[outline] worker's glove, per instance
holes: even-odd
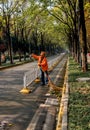
[[[38,62],[38,66],[41,66],[40,62],[39,64]]]
[[[28,56],[31,58],[33,58],[34,53],[33,55],[33,53]]]

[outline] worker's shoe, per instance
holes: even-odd
[[[46,85],[44,84],[46,83],[41,83],[42,86]]]

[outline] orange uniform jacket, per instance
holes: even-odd
[[[38,65],[40,63],[42,69],[43,71],[47,71],[48,69],[48,65],[46,57],[43,58],[41,64],[40,61],[41,61],[41,56],[40,56],[33,54],[32,57],[38,60]]]

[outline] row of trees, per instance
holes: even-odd
[[[87,12],[89,18],[90,14],[89,12],[90,8],[90,1],[88,0],[33,0],[13,0],[0,0],[0,40],[1,46],[0,50],[3,51],[8,50],[8,55],[10,55],[10,59],[11,63],[13,63],[12,56],[12,50],[13,48],[13,53],[18,53],[18,54],[20,58],[22,53],[23,53],[25,58],[26,53],[32,53],[33,51],[36,53],[40,52],[42,50],[46,50],[46,51],[51,53],[61,49],[61,47],[64,47],[65,49],[69,48],[69,50],[77,62],[78,62],[79,64],[82,58],[82,71],[87,71],[88,68],[87,63],[87,56],[86,58],[87,52],[87,39],[86,34],[85,17],[85,13],[83,12]],[[82,51],[82,57],[81,59],[81,53]],[[88,7],[84,10],[85,8],[83,7]],[[4,46],[1,45],[3,44]]]
[[[42,50],[46,50],[51,53],[52,53],[56,50],[59,50],[60,48],[59,41],[60,41],[54,26],[54,18],[50,15],[48,15],[48,13],[44,8],[43,10],[42,5],[39,1],[27,0],[28,1],[23,0],[17,1],[19,0],[0,0],[0,40],[0,50],[3,52],[8,51],[8,56],[9,54],[11,63],[13,63],[12,52],[15,54],[16,53],[18,53],[20,61],[21,60],[21,56],[23,53],[24,57],[26,57],[26,53],[31,53],[34,51],[35,53],[39,53]]]
[[[53,0],[51,0],[51,9],[48,10],[49,13],[57,19],[60,24],[60,25],[59,29],[61,27],[62,34],[64,34],[63,37],[64,39],[65,37],[67,38],[67,42],[69,49],[69,50],[76,61],[80,64],[81,64],[83,72],[88,70],[87,59],[87,52],[90,51],[90,49],[87,41],[86,24],[85,26],[86,19],[89,19],[90,17],[90,0],[59,0],[55,0],[53,3]]]

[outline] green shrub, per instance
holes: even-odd
[[[69,62],[69,87],[70,89],[69,98],[68,115],[68,130],[90,130],[90,82],[79,82],[75,79],[82,77],[90,77],[90,71],[89,71],[85,73],[81,71],[81,69],[78,64],[74,61],[72,57],[70,57]]]

